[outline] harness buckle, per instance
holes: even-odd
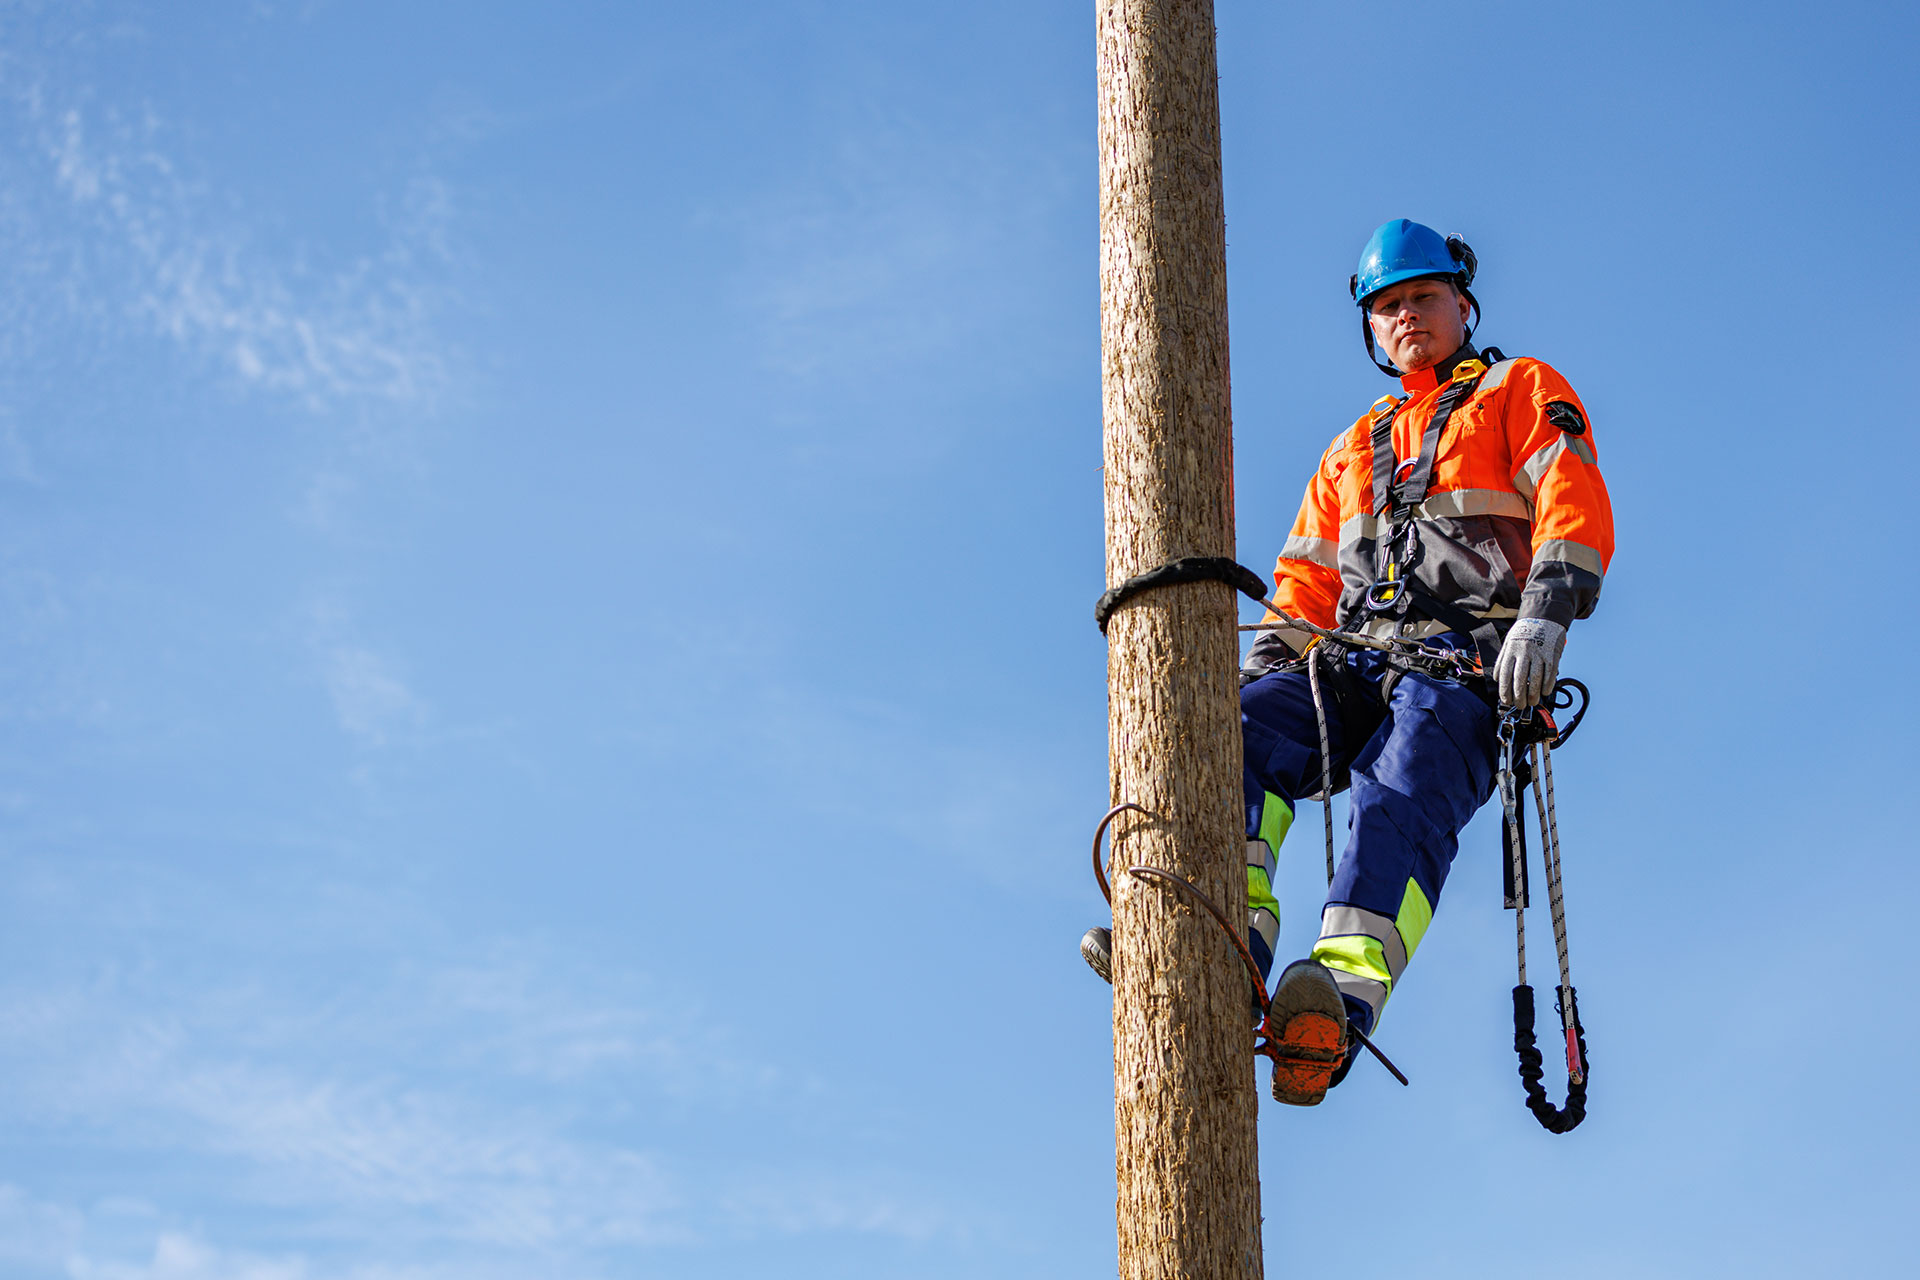
[[[1377,611],[1390,608],[1399,597],[1403,583],[1390,579],[1381,579],[1375,581],[1368,589],[1364,600],[1368,608]]]

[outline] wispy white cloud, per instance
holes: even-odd
[[[163,126],[148,116],[137,120],[48,103],[43,90],[26,94],[23,112],[69,217],[100,237],[97,249],[126,272],[119,296],[126,313],[191,352],[212,359],[245,383],[319,407],[360,398],[412,404],[428,398],[443,384],[446,364],[431,329],[432,292],[417,269],[421,258],[443,255],[450,198],[442,182],[418,178],[406,193],[392,243],[380,253],[320,269],[290,267],[255,246],[253,230],[220,215],[166,154]]]
[[[293,239],[245,212],[241,196],[205,173],[174,123],[92,81],[75,49],[141,37],[134,31],[110,37],[104,15],[48,11],[13,33],[0,61],[0,281],[7,320],[75,319],[109,340],[132,331],[160,338],[181,354],[247,389],[322,410],[350,406],[432,407],[450,383],[452,356],[437,324],[447,299],[455,197],[444,179],[422,169],[367,197],[375,232],[347,251],[328,253],[326,237],[295,230]],[[47,325],[31,322],[0,343],[0,366],[31,358],[32,331]]]
[[[73,1280],[307,1280],[314,1275],[304,1258],[270,1258],[221,1250],[184,1231],[164,1230],[155,1237],[150,1258],[140,1261],[100,1260],[85,1252],[76,1252],[65,1259],[67,1275]]]
[[[397,738],[421,728],[428,719],[429,709],[408,683],[398,661],[361,639],[350,608],[335,594],[315,596],[306,610],[305,640],[339,727],[361,747],[385,747]]]
[[[336,1224],[407,1250],[517,1259],[690,1245],[717,1238],[840,1233],[918,1240],[964,1236],[978,1224],[898,1172],[835,1162],[800,1168],[706,1164],[647,1144],[648,1110],[669,1100],[690,1116],[728,1114],[777,1092],[748,1035],[654,982],[586,969],[548,951],[519,946],[474,959],[343,982],[331,993],[282,991],[254,978],[215,988],[181,988],[157,973],[109,968],[84,981],[0,985],[0,1068],[10,1085],[0,1100],[0,1123],[38,1133],[79,1134],[139,1158],[160,1150],[202,1185],[226,1186],[234,1203]],[[91,1275],[191,1275],[342,1275],[290,1256],[223,1253],[156,1209],[141,1220],[153,1254]],[[0,1193],[0,1235],[37,1258],[78,1249],[91,1209],[40,1203],[16,1188]],[[164,1200],[166,1186],[108,1185]]]
[[[97,1133],[126,1150],[165,1150],[200,1169],[228,1170],[243,1200],[374,1223],[404,1239],[520,1251],[663,1243],[686,1238],[683,1195],[657,1155],[616,1141],[576,1136],[574,1108],[562,1095],[502,1106],[502,1076],[464,1046],[476,1018],[436,1008],[429,994],[448,985],[432,978],[392,982],[352,1005],[300,1012],[267,993],[226,991],[136,1014],[156,993],[130,979],[49,990],[0,990],[10,1095],[0,1110],[15,1122]],[[16,1197],[0,1204],[0,1222],[19,1226],[9,1237],[57,1243],[73,1234],[74,1215]],[[571,1023],[617,1024],[624,1015],[574,1002],[561,1016]],[[551,1033],[508,1026],[492,1037],[529,1053]],[[415,1055],[399,1076],[396,1051]]]
[[[282,1179],[280,1197],[298,1201],[319,1194],[338,1204],[378,1214],[406,1209],[436,1224],[433,1234],[455,1241],[520,1249],[661,1242],[683,1236],[670,1218],[679,1198],[656,1158],[644,1153],[570,1140],[539,1115],[508,1116],[464,1100],[367,1080],[350,1084],[311,1078],[296,1070],[228,1062],[192,1064],[166,1075],[157,1099],[181,1117],[195,1121],[204,1144]]]
[[[37,1200],[17,1186],[0,1183],[0,1261],[13,1268],[31,1265],[49,1266],[63,1262],[78,1246],[84,1234],[85,1215],[76,1209]]]
[[[81,1208],[35,1197],[17,1185],[0,1183],[0,1261],[9,1277],[73,1280],[480,1280],[504,1274],[500,1268],[468,1260],[455,1264],[422,1265],[323,1261],[301,1251],[268,1252],[224,1247],[208,1238],[205,1229],[173,1221],[143,1202],[105,1200]]]
[[[598,996],[585,1000],[565,989],[550,968],[523,954],[505,953],[482,963],[448,967],[432,977],[433,999],[443,1007],[466,1016],[477,1034],[465,1040],[463,1052],[516,1074],[561,1085],[615,1073],[646,1080],[653,1092],[681,1099],[713,1099],[770,1086],[772,1068],[751,1062],[730,1030],[685,1003],[665,996],[654,984],[631,978],[600,977]]]
[[[425,710],[389,660],[363,646],[332,645],[322,653],[323,677],[336,716],[342,728],[365,745],[384,745],[392,731],[418,722]]]
[[[727,1196],[723,1206],[735,1230],[742,1235],[804,1235],[837,1233],[886,1236],[918,1241],[939,1237],[960,1238],[969,1235],[978,1223],[956,1214],[952,1207],[937,1197],[915,1191],[898,1175],[881,1178],[830,1167],[804,1170],[785,1169],[749,1174]]]

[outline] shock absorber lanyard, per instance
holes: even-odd
[[[1498,784],[1505,823],[1507,907],[1515,911],[1518,981],[1513,990],[1515,1047],[1528,1108],[1544,1128],[1555,1133],[1569,1132],[1585,1118],[1587,1095],[1587,1049],[1570,970],[1558,832],[1553,793],[1552,756],[1554,742],[1564,743],[1586,708],[1583,701],[1580,713],[1563,733],[1543,710],[1524,712],[1506,709],[1498,722]],[[1556,1108],[1545,1093],[1543,1056],[1536,1043],[1534,993],[1526,972],[1525,911],[1528,905],[1523,789],[1530,780],[1540,824],[1542,851],[1560,978],[1556,992],[1565,1043],[1568,1087],[1566,1105]],[[1561,702],[1562,687],[1586,688],[1571,681],[1558,684],[1552,699],[1556,707],[1573,705],[1571,693]]]

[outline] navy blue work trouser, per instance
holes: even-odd
[[[1323,910],[1320,936],[1311,955],[1331,970],[1355,1022],[1370,1032],[1430,922],[1457,848],[1459,832],[1491,795],[1496,781],[1496,712],[1475,690],[1457,682],[1410,671],[1394,681],[1383,703],[1379,683],[1387,669],[1376,651],[1348,649],[1341,658],[1346,696],[1335,698],[1333,673],[1324,665],[1320,674],[1335,784],[1351,774],[1349,835]],[[1264,860],[1267,877],[1298,800],[1321,789],[1320,742],[1309,678],[1304,670],[1285,669],[1264,675],[1241,689],[1251,910],[1257,923],[1261,906],[1255,864]],[[1271,941],[1249,931],[1257,955],[1270,965]]]

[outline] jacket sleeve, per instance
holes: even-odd
[[[1510,383],[1505,422],[1513,466],[1512,485],[1532,506],[1532,561],[1518,614],[1523,618],[1543,618],[1564,626],[1593,612],[1615,547],[1610,497],[1599,469],[1592,430],[1583,405],[1564,378],[1543,362],[1526,360]]]
[[[1273,574],[1275,604],[1293,616],[1329,629],[1335,625],[1342,581],[1337,566],[1339,527],[1339,498],[1332,460],[1342,441],[1337,439],[1328,449],[1307,488],[1290,535],[1279,554]],[[1306,631],[1284,630],[1261,631],[1242,669],[1250,673],[1261,672],[1299,655],[1313,638]],[[1270,611],[1262,621],[1280,622]]]

